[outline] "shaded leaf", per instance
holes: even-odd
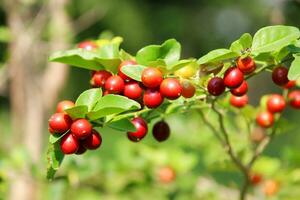
[[[88,107],[84,105],[79,105],[81,106],[75,106],[71,108],[65,110],[65,111],[72,119],[85,118],[85,117],[88,112]]]
[[[59,168],[63,160],[64,156],[60,149],[60,143],[56,143],[52,144],[50,143],[48,148],[47,155],[47,179],[49,180],[53,180],[54,177],[56,172]]]
[[[123,131],[128,132],[128,131],[133,132],[137,131],[136,130],[135,126],[132,124],[130,120],[125,118],[126,119],[123,119],[115,121],[110,122],[105,125],[111,128],[119,131]]]
[[[141,82],[142,71],[146,68],[147,68],[147,67],[140,65],[126,65],[121,68],[121,71],[129,77],[137,81]]]
[[[87,90],[80,94],[80,95],[77,99],[75,103],[76,106],[79,106],[84,105],[88,107],[88,112],[92,110],[93,107],[93,105],[94,107],[98,100],[102,98],[102,89],[100,88],[95,88]]]
[[[300,55],[294,55],[295,58],[291,64],[288,74],[288,79],[291,80],[295,80],[300,77]]]

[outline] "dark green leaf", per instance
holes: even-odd
[[[280,50],[282,48],[290,44],[294,41],[298,39],[300,36],[300,32],[298,28],[290,26],[277,25],[275,26],[271,26],[265,27],[261,29],[254,35],[252,47],[252,52],[255,54],[264,52],[268,52]]]
[[[72,119],[85,118],[85,117],[88,112],[88,107],[84,105],[79,105],[81,106],[75,106],[71,108],[65,110],[66,114],[67,112],[68,114]]]
[[[300,55],[294,55],[295,58],[291,64],[288,74],[288,79],[291,80],[295,80],[300,77]]]
[[[147,67],[140,65],[126,65],[121,68],[121,70],[122,72],[131,78],[137,81],[141,82],[142,71],[146,68],[147,68]]]
[[[77,99],[75,105],[78,106],[84,105],[88,107],[88,112],[92,110],[93,107],[93,105],[94,107],[98,100],[102,98],[102,89],[98,88],[95,88],[87,90],[80,94],[80,95]]]
[[[128,131],[133,132],[137,131],[136,130],[135,126],[132,124],[130,120],[125,118],[126,119],[122,119],[117,121],[113,121],[106,124],[109,127],[119,131],[123,131],[128,132]]]
[[[216,63],[218,62],[230,59],[232,59],[239,56],[239,54],[230,50],[226,49],[218,49],[211,51],[197,60],[198,64]]]
[[[56,172],[59,168],[63,160],[64,156],[60,149],[60,143],[56,143],[52,144],[50,143],[48,148],[47,155],[47,179],[49,180],[53,180],[54,176]]]
[[[293,54],[298,53],[300,53],[300,47],[299,47],[295,45],[289,45],[288,47],[287,45],[287,50],[291,53]]]

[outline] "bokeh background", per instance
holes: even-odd
[[[240,176],[197,113],[189,113],[168,116],[166,120],[171,124],[172,136],[167,142],[158,144],[150,135],[139,144],[130,143],[124,134],[107,129],[102,130],[103,143],[101,149],[81,156],[67,156],[54,181],[49,182],[45,179],[47,139],[47,119],[54,110],[56,101],[67,99],[75,100],[82,91],[89,88],[90,73],[84,70],[47,62],[47,57],[54,51],[74,47],[76,43],[88,39],[95,39],[103,32],[124,37],[122,47],[133,54],[142,47],[149,44],[157,44],[169,38],[176,38],[182,45],[183,57],[200,57],[209,51],[216,48],[227,47],[244,32],[255,33],[260,27],[276,24],[285,24],[300,27],[300,0],[207,0],[164,0],[83,0],[0,0],[0,199],[49,199],[53,200],[68,199],[103,199],[108,200],[147,199],[174,199],[178,200],[195,199],[235,199],[240,182]],[[300,136],[298,118],[299,112],[288,110],[285,115],[289,123],[287,128],[276,138],[256,165],[255,170],[263,175],[264,180],[275,180],[280,183],[279,191],[270,199],[300,199]],[[270,74],[262,74],[250,82],[251,104],[256,105],[262,94],[280,91],[271,84]],[[258,186],[251,189],[252,199],[264,199],[263,186]],[[165,168],[170,169],[177,176],[170,181],[162,181]],[[239,136],[233,135],[233,141]]]

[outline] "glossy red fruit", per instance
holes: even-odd
[[[48,131],[52,134],[55,134],[55,131],[50,127],[48,127]]]
[[[75,154],[77,155],[81,155],[85,153],[87,150],[82,144],[82,142],[79,142],[79,147]]]
[[[285,89],[290,89],[294,87],[295,87],[296,83],[296,81],[294,80],[290,80],[288,83],[283,86]]]
[[[196,89],[194,85],[192,83],[188,81],[183,81],[181,84],[182,88],[181,95],[186,98],[190,98],[194,96],[196,91]]]
[[[61,151],[65,154],[71,154],[76,153],[79,148],[79,144],[78,140],[71,134],[70,133],[66,134],[66,135],[62,137],[60,145]]]
[[[250,181],[252,185],[257,185],[261,183],[262,181],[262,175],[257,173],[252,173],[249,178],[250,178]]]
[[[273,114],[268,111],[264,111],[260,113],[259,112],[257,116],[256,117],[256,121],[258,125],[264,128],[268,128],[272,126],[274,122],[274,118]]]
[[[242,58],[240,57],[237,62],[237,66],[240,70],[241,71],[245,74],[249,74],[253,72],[254,70],[255,72],[256,66],[256,65],[253,59],[249,56],[248,56],[244,58]]]
[[[102,138],[100,134],[95,130],[92,130],[92,132],[88,137],[83,140],[83,146],[87,149],[92,150],[96,149],[100,147],[102,142]]]
[[[278,113],[283,111],[286,105],[285,100],[283,96],[278,94],[274,94],[269,97],[268,96],[267,104],[267,108],[269,112],[274,113]]]
[[[98,48],[97,44],[91,41],[84,41],[78,44],[78,48],[84,49],[87,50],[91,51],[89,50],[93,50],[97,48]]]
[[[218,96],[222,94],[225,91],[225,87],[223,79],[219,77],[214,77],[210,79],[208,83],[207,88],[209,93],[214,96]]]
[[[122,67],[126,65],[134,65],[138,64],[134,61],[132,60],[129,60],[121,62],[118,68],[118,74],[124,81],[128,81],[132,80],[131,78],[124,74],[121,70]]]
[[[291,92],[288,95],[289,103],[293,108],[300,109],[300,90],[295,90]]]
[[[226,87],[231,88],[236,88],[240,86],[244,80],[244,76],[242,72],[236,67],[231,67],[227,69],[224,75],[224,83]]]
[[[144,92],[143,99],[144,105],[148,107],[149,108],[155,108],[161,105],[163,101],[164,97],[162,95],[158,90],[154,89],[148,89]]]
[[[57,108],[56,111],[57,113],[61,113],[65,111],[64,110],[71,108],[75,106],[74,102],[69,100],[65,100],[63,101],[62,101],[57,104]]]
[[[158,142],[162,142],[168,139],[168,138],[170,134],[170,129],[168,124],[164,121],[160,121],[156,123],[153,127],[153,128],[152,132],[154,137]]]
[[[159,87],[163,80],[163,75],[161,71],[157,68],[147,68],[143,70],[141,78],[143,85],[149,88],[154,88]]]
[[[113,75],[108,71],[104,70],[101,70],[96,72],[92,75],[91,81],[90,81],[92,86],[95,87],[104,87],[105,85],[106,80]]]
[[[84,119],[78,119],[72,123],[71,127],[71,131],[74,136],[79,139],[83,139],[87,137],[91,134],[92,128],[92,126],[88,120]]]
[[[160,85],[160,92],[163,96],[167,98],[167,99],[174,100],[180,97],[182,90],[181,84],[180,83],[177,79],[173,78],[165,78]]]
[[[246,80],[244,80],[240,86],[236,88],[230,90],[231,94],[235,95],[236,96],[241,96],[245,95],[248,91],[248,84]]]
[[[49,120],[49,126],[50,130],[51,130],[56,133],[63,133],[69,130],[72,123],[72,119],[66,114],[62,113],[56,113],[52,115]]]
[[[109,92],[107,93],[114,94],[121,94],[123,92],[125,85],[124,80],[119,76],[115,75],[110,77],[106,80],[105,87],[105,89]]]
[[[132,140],[139,141],[145,137],[147,133],[148,129],[147,123],[146,122],[143,118],[139,117],[135,117],[137,118],[132,119],[132,121],[131,121],[135,127],[136,129],[136,131],[134,132],[127,132],[128,138],[130,138]]]
[[[142,96],[143,90],[140,86],[138,82],[131,81],[133,82],[126,83],[124,89],[124,93],[123,91],[124,96],[128,97],[128,98],[136,100],[140,98]]]
[[[240,108],[241,108],[247,105],[248,103],[248,96],[246,95],[241,96],[237,96],[231,95],[230,98],[230,104],[235,107]]]
[[[280,86],[286,85],[289,82],[288,77],[288,69],[282,66],[280,66],[273,69],[272,75],[272,79],[274,83]]]

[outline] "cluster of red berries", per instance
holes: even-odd
[[[155,108],[161,105],[164,99],[174,100],[180,97],[181,95],[186,98],[190,98],[194,96],[195,92],[195,88],[192,83],[188,81],[184,81],[181,83],[175,78],[163,78],[163,74],[158,68],[154,68],[150,67],[143,70],[141,77],[141,82],[136,81],[132,79],[126,75],[121,71],[122,67],[128,65],[132,65],[132,67],[137,64],[135,61],[129,60],[121,62],[118,68],[118,74],[114,75],[110,72],[105,70],[95,71],[92,73],[92,77],[90,82],[93,87],[101,87],[104,91],[104,95],[109,94],[116,94],[123,95],[129,98],[137,101],[141,103],[149,108]]]
[[[49,120],[49,133],[57,135],[61,135],[65,134],[60,141],[60,145],[61,151],[65,154],[82,154],[88,150],[93,150],[99,148],[101,144],[102,140],[101,135],[95,130],[93,128],[91,124],[88,120],[84,119],[78,119],[72,120],[70,116],[63,111],[74,106],[74,103],[71,101],[62,101],[58,103],[56,113],[51,116]]]

